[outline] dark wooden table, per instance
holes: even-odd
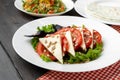
[[[35,66],[27,62],[17,55],[17,54],[14,50],[12,44],[12,38],[14,34],[19,27],[32,20],[34,20],[38,18],[39,17],[34,17],[26,14],[16,9],[14,5],[14,0],[0,0],[0,80],[34,80],[48,71],[48,70]],[[79,16],[81,16],[77,14],[74,9],[73,10],[63,15]],[[77,0],[72,0],[75,1]]]

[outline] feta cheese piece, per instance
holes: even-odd
[[[92,42],[90,46],[91,49],[93,49],[93,29],[89,29],[91,33],[92,37]]]
[[[80,30],[82,37],[82,43],[80,47],[85,51],[87,50],[86,47],[85,41],[84,41],[83,28],[81,27],[76,29]]]
[[[67,38],[69,46],[68,52],[74,56],[75,56],[75,51],[73,45],[71,33],[72,32],[68,31],[65,33],[65,37]]]
[[[55,56],[61,64],[62,63],[63,63],[62,49],[61,44],[61,40],[60,35],[55,35],[53,36],[44,38],[40,38],[39,41],[45,46],[47,50],[51,52],[51,55],[52,53],[54,57]]]

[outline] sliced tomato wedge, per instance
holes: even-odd
[[[64,34],[64,32],[69,31],[71,32],[73,44],[75,50],[79,49],[80,45],[81,47],[82,41],[82,36],[80,32],[80,31],[75,28],[70,28],[69,27],[61,29],[54,34]]]
[[[82,37],[81,32],[77,29],[76,28],[72,28],[71,31],[72,35],[72,39],[74,47],[75,50],[79,49],[82,43]]]
[[[36,52],[41,56],[43,54],[47,56],[52,60],[56,60],[56,58],[43,46],[41,42],[39,42],[36,47]]]
[[[62,43],[61,46],[62,44],[62,49],[63,53],[66,53],[68,51],[69,47],[68,41],[66,37],[64,37],[66,36],[61,34],[61,39]]]
[[[83,28],[83,33],[84,39],[86,46],[86,48],[89,48],[92,42],[92,35],[90,31],[86,28]]]
[[[102,37],[100,33],[98,31],[94,30],[93,31],[93,43],[95,46],[96,43],[100,43],[98,44],[102,43]]]

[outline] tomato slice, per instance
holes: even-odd
[[[69,31],[71,32],[73,44],[75,50],[79,49],[82,43],[82,36],[80,32],[80,31],[75,28],[70,28],[69,27],[61,29],[54,34],[64,34],[64,32]]]
[[[90,31],[86,28],[83,28],[83,34],[86,47],[87,48],[89,48],[92,42],[92,35]]]
[[[56,58],[43,46],[41,42],[39,42],[36,47],[36,52],[41,56],[43,54],[47,56],[52,60],[56,60]]]
[[[64,35],[61,34],[61,39],[62,43],[61,46],[62,44],[62,49],[63,53],[66,53],[68,51],[69,47],[69,45],[67,39]]]
[[[72,28],[71,31],[72,35],[72,39],[74,47],[75,50],[79,49],[82,43],[82,37],[81,32],[77,29],[76,28]]]
[[[100,33],[98,31],[94,30],[93,31],[93,43],[95,46],[96,43],[100,43],[98,44],[102,43],[102,37]]]

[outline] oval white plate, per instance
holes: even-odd
[[[60,13],[52,14],[39,14],[28,12],[24,10],[22,4],[23,6],[22,0],[15,0],[14,4],[17,9],[25,13],[30,15],[39,17],[44,16],[51,16],[60,15],[65,13],[73,9],[74,5],[73,1],[71,0],[62,0],[62,1],[65,5],[67,9],[66,10],[66,11]]]
[[[13,47],[19,56],[20,56],[25,60],[37,66],[48,69],[57,71],[72,72],[79,72],[90,71],[100,69],[108,66],[116,62],[120,59],[120,48],[119,50],[120,44],[120,35],[117,31],[106,25],[98,22],[96,21],[91,20],[79,17],[67,16],[56,16],[52,17],[48,17],[35,20],[25,24],[18,29],[15,33],[12,40]],[[80,26],[84,24],[86,27],[95,29],[99,31],[101,33],[104,44],[102,55],[97,59],[93,61],[87,62],[89,63],[75,64],[61,64],[54,62],[44,62],[34,50],[31,45],[30,42],[31,38],[25,37],[23,36],[28,34],[32,34],[36,33],[36,28],[39,26],[47,25],[48,24],[59,24],[63,26],[69,26],[74,24],[75,25]]]
[[[99,19],[94,17],[87,13],[86,12],[85,7],[86,9],[87,5],[93,2],[100,1],[104,2],[105,1],[106,6],[107,5],[109,5],[114,6],[111,4],[109,4],[106,2],[109,1],[109,3],[111,3],[113,1],[118,1],[116,0],[81,0],[77,0],[75,3],[74,7],[77,13],[84,17],[88,18],[102,22],[107,24],[120,25],[120,22],[107,21],[99,18]]]

